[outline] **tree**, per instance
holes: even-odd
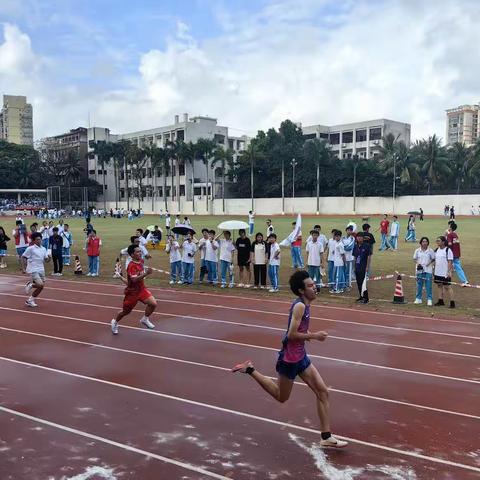
[[[155,179],[158,176],[157,173],[163,176],[163,184],[162,193],[165,209],[166,212],[168,209],[166,190],[166,180],[169,173],[169,152],[164,148],[155,146],[151,146],[149,154],[151,159],[151,163],[153,171],[152,173]]]
[[[102,191],[104,210],[106,210],[106,167],[111,161],[114,154],[114,149],[113,144],[109,143],[105,141],[89,141],[89,147],[93,149],[93,154],[97,156],[98,161],[102,168]]]
[[[127,204],[127,211],[130,207],[129,206],[129,176],[127,158],[127,151],[129,147],[130,142],[126,140],[121,140],[113,144],[113,155],[115,175],[116,185],[116,208],[118,208],[118,204],[120,187],[120,170],[123,169],[123,173],[125,181],[125,192]]]
[[[187,143],[178,139],[175,143],[175,149],[174,147],[176,162],[177,191],[178,211],[179,213],[181,208],[180,199],[180,166],[183,165],[185,170],[186,163],[191,161],[195,156],[195,148],[191,141]],[[186,189],[185,191],[185,197],[186,195]]]
[[[71,207],[71,185],[77,183],[81,176],[83,171],[83,167],[80,162],[81,160],[77,151],[70,150],[63,161],[60,166],[60,174],[64,184],[68,187],[68,203]]]
[[[315,185],[315,191],[317,199],[317,204],[316,211],[319,212],[319,200],[321,179],[326,177],[320,175],[331,165],[331,152],[328,147],[325,140],[315,138],[306,141],[303,146],[303,156],[304,162],[299,173],[299,179],[301,183],[313,193],[312,185]],[[312,170],[316,170],[315,182],[313,182]]]
[[[138,209],[141,209],[141,203],[143,200],[143,182],[146,176],[146,167],[149,158],[145,152],[134,143],[130,143],[126,151],[126,160],[127,164],[130,168],[131,176],[136,188],[134,189],[135,195],[138,200]]]
[[[196,144],[195,150],[197,151],[205,166],[206,174],[206,208],[208,214],[209,212],[209,175],[210,161],[217,146],[216,142],[210,139],[200,138]]]
[[[441,146],[440,141],[436,135],[434,135],[427,138],[416,142],[413,148],[414,153],[417,157],[419,162],[421,171],[424,175],[427,186],[427,192],[429,195],[432,187],[438,186],[443,182],[445,182],[451,172],[451,170],[448,165],[448,157],[445,148]]]
[[[214,169],[214,184],[215,182],[215,172],[218,171],[220,172],[221,180],[222,202],[222,210],[225,214],[225,187],[226,165],[231,163],[233,156],[233,151],[230,149],[225,149],[219,145],[215,150],[213,155],[213,159],[211,164],[211,168]],[[214,167],[219,164],[221,165],[218,169]]]
[[[458,196],[459,195],[462,184],[469,180],[470,163],[474,161],[474,149],[466,147],[464,143],[456,142],[450,146],[447,151],[449,163],[452,175],[452,179],[456,184],[457,189],[456,190]]]

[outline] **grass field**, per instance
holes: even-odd
[[[159,224],[164,230],[164,220],[152,215],[130,221],[126,219],[94,218],[92,222],[103,242],[101,255],[100,278],[84,280],[116,282],[112,277],[116,258],[120,249],[128,246],[130,236],[134,234],[136,228],[143,228],[152,224]],[[372,275],[390,274],[397,270],[403,273],[414,274],[412,256],[417,244],[403,242],[407,219],[400,218],[401,228],[398,252],[378,252],[380,234],[376,232],[381,216],[371,216],[369,221],[377,239],[372,265]],[[480,233],[480,217],[459,217],[457,221],[462,251],[462,264],[471,284],[480,284],[480,256],[477,249]],[[454,313],[480,317],[480,289],[454,287],[458,310]],[[332,228],[344,229],[349,220],[353,220],[360,226],[362,222],[362,217],[328,217],[306,216],[302,218],[304,239],[313,225],[319,223],[324,234],[328,237]],[[368,283],[372,308],[393,308],[388,302],[392,299],[395,280],[382,280]],[[444,217],[426,218],[424,222],[417,221],[417,239],[424,235],[429,237],[432,247],[438,235],[444,234],[448,220]],[[72,254],[80,256],[85,274],[87,262],[86,254],[82,249],[84,245],[84,219],[67,219],[72,231],[74,242]],[[216,228],[227,217],[199,216],[191,218],[198,238],[202,227]],[[427,313],[427,306],[414,306],[410,304],[414,299],[414,279],[404,279],[405,295],[409,305],[394,308],[421,311]],[[286,237],[291,231],[291,223],[294,217],[272,217],[275,230],[280,240]],[[326,289],[322,289],[321,298],[329,302],[351,303],[356,297],[356,289],[347,294],[333,296]],[[281,285],[286,285],[291,268],[290,250],[282,250],[282,263],[280,273]],[[164,251],[154,250],[152,254],[151,267],[169,270],[168,256]],[[169,278],[166,274],[156,273],[148,280],[149,284],[167,286]],[[9,236],[14,226],[14,217],[1,217],[0,223]],[[0,270],[0,273],[13,273],[19,270],[16,261],[13,257],[8,257],[8,268]],[[267,217],[256,217],[255,232],[259,231],[265,234],[266,228],[265,221]],[[64,268],[64,276],[69,279],[79,278],[73,274],[73,266]],[[435,308],[428,311],[446,315],[454,312]],[[244,289],[228,289],[226,293],[246,294]],[[250,291],[248,295],[272,295],[262,291]],[[191,287],[179,286],[175,288],[188,288],[205,289],[210,287],[195,285]],[[9,243],[9,254],[14,254],[14,241]],[[290,295],[285,286],[278,295]],[[52,268],[51,264],[47,266],[47,274]],[[228,217],[245,220],[244,217]],[[434,299],[436,299],[436,289],[434,285]],[[454,273],[454,282],[458,280]],[[199,270],[197,258],[197,275]],[[31,224],[28,218],[27,225]]]

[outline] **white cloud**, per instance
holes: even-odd
[[[0,47],[0,78],[2,86],[12,86],[12,79],[34,72],[35,84],[25,83],[25,93],[34,99],[36,136],[58,133],[85,123],[89,109],[96,125],[107,126],[118,133],[157,126],[171,122],[175,113],[207,114],[217,117],[220,123],[254,133],[259,128],[274,126],[287,117],[306,125],[316,123],[331,124],[385,117],[412,123],[412,135],[417,138],[434,133],[444,135],[444,109],[461,104],[479,101],[478,80],[480,73],[477,18],[480,14],[480,3],[473,0],[445,0],[441,2],[427,1],[344,2],[339,8],[335,2],[304,0],[277,0],[256,14],[228,11],[228,3],[215,11],[223,29],[220,34],[203,40],[194,39],[185,20],[177,23],[177,34],[167,40],[164,49],[150,49],[139,56],[137,73],[124,78],[122,89],[93,91],[84,85],[53,88],[59,65],[42,61],[33,51],[28,37],[12,24],[4,26],[5,41]]]

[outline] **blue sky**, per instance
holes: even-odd
[[[96,125],[106,126],[119,133],[134,129],[153,127],[170,122],[174,114],[186,112],[214,116],[222,123],[254,135],[258,128],[276,126],[287,117],[304,124],[332,124],[384,117],[412,123],[412,133],[415,138],[434,133],[444,135],[444,110],[457,104],[478,102],[479,55],[477,19],[480,15],[480,3],[473,0],[442,0],[441,16],[437,1],[391,0],[188,0],[87,1],[57,0],[0,0],[0,93],[25,94],[34,105],[35,137],[59,133],[86,123],[88,112]]]

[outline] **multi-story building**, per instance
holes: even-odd
[[[449,145],[458,142],[465,144],[466,146],[470,146],[476,143],[480,138],[480,101],[479,104],[473,105],[462,105],[458,107],[446,110],[447,119],[446,120],[446,143]]]
[[[330,146],[335,156],[340,159],[350,158],[354,155],[357,155],[361,158],[373,158],[378,156],[380,148],[383,144],[383,138],[390,133],[409,146],[411,128],[410,124],[386,119],[378,119],[360,122],[330,126],[318,125],[308,126],[302,127],[304,138],[308,139],[317,138],[325,139]]]
[[[24,96],[19,96],[3,95],[3,107],[0,113],[0,138],[8,142],[24,145],[29,145],[33,146],[33,112],[31,104],[27,103],[27,98]]]
[[[195,143],[201,138],[215,141],[219,145],[232,150],[235,157],[240,151],[244,150],[250,139],[246,136],[239,137],[229,136],[228,127],[218,125],[215,118],[200,116],[189,118],[188,114],[184,114],[181,120],[179,115],[175,115],[173,124],[152,129],[114,135],[107,129],[97,128],[88,130],[88,141],[95,140],[104,140],[108,142],[118,142],[124,140],[143,148],[153,145],[160,147],[167,147],[170,142],[181,141]],[[143,188],[143,196],[146,201],[151,201],[153,206],[156,198],[159,202],[165,197],[178,201],[181,196],[190,202],[195,194],[195,201],[205,197],[208,189],[209,196],[221,197],[222,181],[210,163],[208,167],[202,160],[197,159],[192,162],[180,163],[176,172],[177,165],[173,162],[169,165],[169,171],[165,178],[161,169],[153,169],[149,160],[146,164]],[[125,176],[125,169],[115,173],[115,166],[111,163],[106,166],[106,202],[112,202],[116,201],[126,202],[128,187],[130,200],[134,186],[132,180],[131,172],[127,170],[127,180]],[[90,152],[88,163],[88,169],[89,177],[102,184],[103,180],[103,173],[97,157]],[[118,182],[118,193],[115,183]]]
[[[88,142],[87,129],[83,127],[79,127],[68,132],[58,135],[45,138],[39,141],[37,147],[44,161],[50,161],[59,165],[63,163],[72,155],[78,159],[81,170],[81,178],[88,178],[88,163],[87,159],[88,151]]]

